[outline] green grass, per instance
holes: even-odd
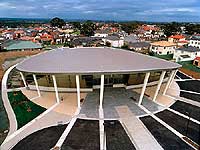
[[[154,55],[155,57],[167,60],[172,60],[173,58],[173,54],[168,54],[170,55]]]
[[[177,62],[182,65],[183,68],[196,72],[200,73],[200,68],[199,68],[195,66],[194,66],[192,61],[187,61],[183,62]]]
[[[23,93],[20,91],[16,92],[8,92],[8,97],[12,107],[16,116],[18,126],[18,130],[20,128],[35,118],[46,110],[46,109],[32,102],[25,96],[24,97]]]
[[[172,60],[173,58],[173,54],[164,55],[160,55],[153,53],[148,54],[151,56],[152,56],[163,59],[168,60]]]

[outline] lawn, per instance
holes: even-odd
[[[182,65],[183,68],[196,72],[200,73],[200,68],[197,67],[193,65],[192,61],[188,61],[184,62],[177,62]]]
[[[23,93],[20,91],[16,92],[8,92],[8,97],[12,107],[16,116],[18,126],[18,130],[20,128],[35,118],[46,110],[46,109],[32,102],[25,96],[24,97]]]
[[[162,59],[168,60],[172,60],[173,58],[173,54],[164,55],[160,55],[152,53],[148,54],[151,56],[152,56]]]

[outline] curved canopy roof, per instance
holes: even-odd
[[[122,73],[141,72],[176,69],[182,67],[176,63],[171,62],[167,61],[157,58],[125,50],[108,48],[75,48],[71,49],[67,48],[57,49],[43,53],[33,56],[18,64],[16,68],[21,71],[25,72],[38,73],[55,73],[78,74],[82,74],[103,73]]]

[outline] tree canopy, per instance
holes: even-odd
[[[181,24],[180,24],[176,22],[171,22],[173,23],[164,24],[162,27],[164,31],[164,32],[167,37],[178,33],[181,33]]]
[[[134,22],[129,22],[125,23],[121,23],[121,29],[127,33],[129,34],[134,32],[133,31],[137,29],[139,24],[140,23]]]
[[[200,24],[189,24],[185,26],[186,33],[190,35],[195,34],[200,34]]]
[[[64,20],[57,17],[53,18],[50,22],[51,26],[55,27],[59,27],[60,28],[66,24]]]
[[[89,21],[85,21],[87,22],[83,23],[80,30],[81,34],[85,35],[86,36],[93,36],[94,34],[95,29],[96,31],[96,26],[93,22]]]

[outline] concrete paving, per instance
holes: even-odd
[[[103,105],[104,113],[104,118],[107,119],[119,119],[120,117],[117,112],[116,109],[116,107],[121,106],[127,106],[133,114],[137,116],[146,114],[137,104],[139,100],[140,94],[131,90],[127,90],[123,88],[105,88],[104,95]],[[99,106],[99,90],[95,90],[92,92],[87,94],[85,101],[82,106],[82,108],[80,112],[80,116],[84,116],[90,118],[99,118],[98,112]],[[163,107],[159,105],[148,99],[149,98],[145,96],[143,99],[143,101],[142,105],[152,112],[158,111],[162,109],[163,109]]]
[[[125,126],[128,131],[128,132],[136,146],[139,150],[161,150],[163,149],[159,144],[149,132],[142,124],[139,120],[132,112],[129,108],[130,107],[124,106],[118,106],[116,109],[121,119],[121,120]]]

